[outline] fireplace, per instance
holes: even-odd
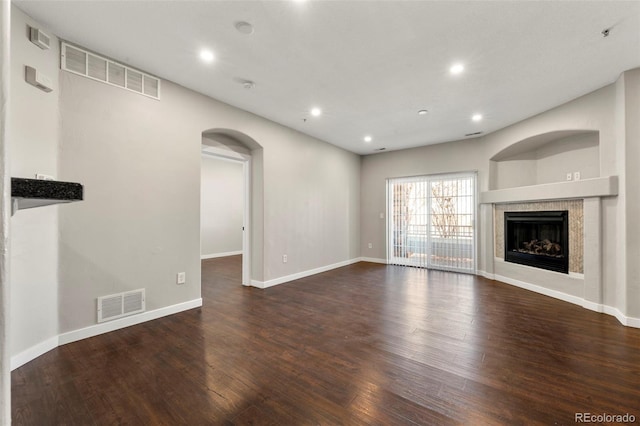
[[[568,225],[568,211],[558,211],[504,212],[504,233],[505,261],[531,266],[563,273],[568,273],[569,260]]]

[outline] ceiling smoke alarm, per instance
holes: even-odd
[[[244,88],[248,90],[253,89],[256,85],[254,81],[242,78],[237,77],[233,79],[233,81],[239,84]]]
[[[245,21],[239,21],[234,24],[234,25],[238,32],[247,35],[253,34],[254,31],[254,27],[249,23]]]

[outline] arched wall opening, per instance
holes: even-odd
[[[202,151],[203,155],[240,162],[243,166],[243,229],[242,244],[243,262],[242,285],[250,285],[256,281],[262,281],[264,272],[263,263],[264,207],[263,168],[263,148],[256,140],[244,133],[233,129],[216,128],[202,131]]]
[[[489,189],[493,190],[559,182],[567,180],[596,178],[600,176],[600,137],[598,131],[588,130],[563,130],[540,134],[519,141],[507,147],[494,155],[490,160]]]

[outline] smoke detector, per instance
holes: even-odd
[[[248,35],[253,34],[254,30],[254,27],[249,23],[245,21],[239,21],[234,24],[234,25],[237,31],[243,34]]]

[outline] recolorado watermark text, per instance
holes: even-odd
[[[636,419],[635,415],[629,413],[621,414],[612,414],[604,413],[600,414],[590,413],[582,412],[584,413],[575,413],[575,422],[578,423],[635,423]]]

